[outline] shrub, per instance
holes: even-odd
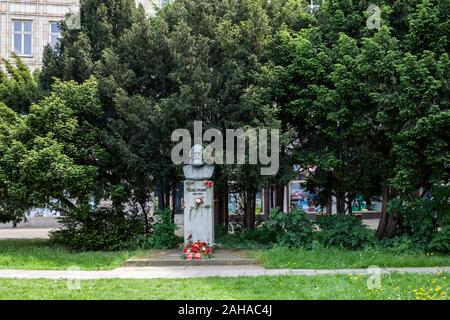
[[[432,199],[428,200],[431,202],[432,206],[433,213],[436,217],[437,228],[429,244],[429,250],[430,250],[442,253],[450,253],[450,208],[449,204],[450,196],[450,184],[435,186],[432,191]]]
[[[450,225],[447,225],[443,227],[442,228],[439,232],[435,233],[429,245],[429,250],[442,253],[450,253]]]
[[[263,231],[261,227],[258,227],[254,230],[242,229],[238,231],[232,227],[226,228],[219,226],[216,229],[215,242],[219,244],[224,248],[237,249],[258,249],[272,247],[274,242],[273,239],[268,239],[267,234]]]
[[[178,227],[171,219],[171,211],[166,209],[167,210],[157,210],[152,223],[150,233],[146,235],[136,235],[132,240],[122,244],[123,249],[168,249],[177,247],[177,246],[184,241],[179,237],[174,234]]]
[[[176,224],[171,221],[171,212],[168,210],[158,210],[151,222],[150,234],[144,234],[145,227],[142,215],[138,214],[137,209],[126,213],[123,211],[108,207],[102,207],[93,209],[88,206],[83,206],[70,213],[60,221],[64,228],[52,232],[50,236],[52,241],[75,250],[106,250],[110,251],[114,250],[131,249],[163,249],[176,247],[182,240],[175,235]]]
[[[121,210],[107,207],[102,207],[93,209],[86,205],[71,212],[65,217],[60,220],[63,225],[63,229],[51,232],[50,236],[51,240],[55,242],[76,250],[116,250],[122,247],[122,243],[131,239],[137,234],[142,234],[144,229],[144,223],[142,217],[135,212],[125,213]]]
[[[262,231],[266,238],[267,239],[273,239],[277,245],[289,247],[298,247],[302,246],[307,248],[311,248],[313,239],[313,226],[310,220],[306,216],[304,212],[298,209],[295,209],[288,214],[278,211],[280,210],[272,210],[270,214],[269,219],[262,227]]]
[[[414,243],[410,237],[408,235],[404,234],[405,235],[395,237],[390,239],[386,239],[382,240],[379,244],[380,247],[385,248],[395,253],[402,253],[414,250],[419,248],[414,244]]]
[[[152,248],[160,248],[160,249],[176,247],[180,242],[180,238],[175,235],[175,232],[178,228],[176,224],[172,222],[170,210],[158,210],[156,213],[156,218],[155,222],[152,227],[151,240]]]
[[[434,212],[433,206],[431,201],[416,198],[418,199],[407,199],[409,200],[398,199],[391,201],[389,205],[391,209],[395,208],[401,216],[402,222],[400,232],[409,236],[414,243],[423,246],[431,241],[436,229],[436,218]]]
[[[216,238],[216,242],[221,244],[223,248],[246,249],[269,248],[274,246],[295,247],[299,247],[303,246],[307,248],[311,248],[313,237],[313,227],[311,222],[302,211],[295,210],[290,213],[284,213],[277,210],[272,210],[268,221],[262,223],[254,230],[243,229],[236,233],[236,229],[230,230],[230,228],[227,230],[222,227],[217,228]]]
[[[450,224],[450,208],[449,204],[450,194],[450,184],[433,185],[433,187],[426,197],[407,197],[404,199],[398,199],[395,201],[391,201],[390,206],[395,207],[401,215],[402,221],[401,231],[409,235],[415,244],[431,249],[431,247],[444,249],[446,244],[439,245],[446,236],[447,231]]]
[[[320,229],[319,234],[319,238],[325,246],[336,246],[354,250],[363,248],[370,244],[372,244],[374,239],[374,234],[371,230],[364,226],[360,220],[352,215],[331,215],[329,216],[323,216],[319,219],[318,224]]]

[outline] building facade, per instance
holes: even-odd
[[[9,60],[13,51],[33,70],[42,66],[42,55],[44,47],[49,43],[55,45],[59,36],[59,29],[57,23],[63,19],[65,15],[78,6],[78,0],[0,0],[0,56]]]
[[[79,0],[0,0],[0,57],[5,58],[9,60],[13,51],[28,65],[31,70],[42,67],[42,58],[44,47],[48,44],[55,45],[60,34],[58,26],[58,22],[65,18],[67,13],[72,13],[76,14],[79,10]],[[148,14],[154,14],[157,7],[170,1],[167,0],[136,0],[136,4],[142,4]]]
[[[170,2],[170,0],[135,0],[136,4],[137,5],[141,4],[144,8],[146,13],[150,15],[153,15],[158,7]]]

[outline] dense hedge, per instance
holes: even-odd
[[[154,218],[152,218],[149,233],[145,234],[145,224],[142,216],[133,211],[125,213],[121,210],[110,208],[103,208],[94,209],[88,208],[76,210],[62,219],[63,229],[51,232],[51,240],[75,250],[109,250],[132,249],[146,249],[155,248],[159,249],[176,247],[181,240],[175,235],[176,226],[171,220],[171,215],[169,210],[165,210],[157,211]]]

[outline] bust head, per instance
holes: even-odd
[[[204,164],[203,159],[203,148],[201,145],[197,144],[193,146],[190,151],[190,164],[193,166],[201,166]]]

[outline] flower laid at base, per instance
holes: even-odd
[[[192,236],[189,236],[188,240],[183,244],[181,245],[182,251],[181,259],[188,260],[193,260],[212,259],[214,250],[213,248],[214,246],[202,241],[198,241],[192,242]]]

